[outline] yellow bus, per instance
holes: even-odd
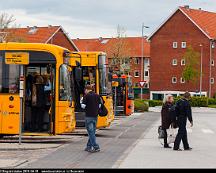
[[[19,124],[22,120],[22,132],[25,134],[37,135],[52,134],[54,135],[73,131],[75,128],[75,118],[74,109],[72,101],[72,87],[73,79],[71,79],[70,67],[67,65],[69,52],[67,49],[58,46],[46,44],[28,43],[0,43],[0,136],[9,135],[14,135],[19,134],[20,127]],[[21,89],[23,86],[23,120],[20,119],[20,101]],[[23,69],[24,73],[21,77],[20,72],[21,65],[18,63],[24,63]],[[22,79],[24,83],[20,83]]]
[[[81,68],[82,72],[81,71],[82,76],[80,81],[75,80],[75,107],[76,123],[77,127],[81,127],[85,126],[85,114],[83,109],[81,108],[80,101],[84,94],[84,89],[87,84],[95,85],[95,92],[102,96],[105,102],[105,106],[106,106],[108,110],[108,114],[106,117],[102,117],[98,116],[97,128],[106,127],[110,126],[111,123],[114,119],[113,105],[112,92],[112,82],[110,77],[109,76],[109,70],[107,64],[108,64],[108,60],[106,58],[106,54],[102,52],[75,52],[70,56],[73,57],[70,62],[71,66],[76,67],[76,68],[73,68],[74,76],[76,76],[76,71],[77,66],[81,66],[78,68]],[[79,65],[75,63],[79,60]],[[110,73],[111,77],[113,76]]]

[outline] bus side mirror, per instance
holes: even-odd
[[[82,79],[82,69],[80,67],[76,67],[75,70],[75,80],[77,81],[81,81]]]

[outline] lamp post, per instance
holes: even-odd
[[[202,71],[203,57],[203,46],[201,43],[200,45],[201,51],[200,49],[201,52],[200,59],[201,57],[200,62],[200,98],[202,94]]]
[[[144,76],[143,78],[144,74],[143,75],[144,72],[144,61],[143,63],[144,55],[144,28],[150,28],[147,26],[143,24],[145,23],[142,23],[142,33],[141,48],[141,54],[142,52],[141,59],[141,81],[144,81]],[[141,101],[142,99],[142,85],[141,87]]]

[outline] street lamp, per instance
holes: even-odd
[[[200,58],[201,58],[200,63],[200,98],[202,94],[202,71],[203,57],[203,46],[201,43],[200,45],[201,51],[200,49],[201,53]]]
[[[143,75],[144,72],[144,64],[143,66],[144,62],[143,63],[144,55],[144,28],[150,28],[147,26],[143,24],[145,23],[142,23],[142,33],[141,48],[141,54],[142,52],[141,59],[141,81],[144,81],[144,76],[143,78],[144,74]],[[141,101],[142,99],[142,85],[141,87]]]

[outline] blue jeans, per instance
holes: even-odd
[[[97,117],[96,118],[90,117],[86,117],[86,127],[88,134],[89,138],[88,140],[87,147],[88,149],[92,149],[92,147],[95,149],[99,149],[99,145],[96,142],[96,137],[95,135],[96,131]]]

